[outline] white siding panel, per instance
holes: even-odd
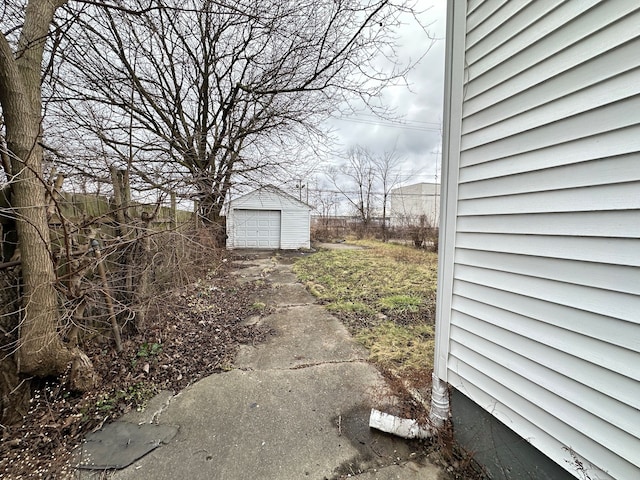
[[[625,321],[635,323],[640,329],[640,296],[626,294],[621,292],[606,291],[596,288],[591,288],[527,276],[519,275],[496,270],[490,270],[462,265],[456,265],[455,278],[457,280],[485,285],[497,289],[510,291],[521,295],[530,296],[549,302],[567,306],[602,315],[610,315]]]
[[[583,433],[593,436],[599,432],[606,433],[607,447],[619,452],[626,452],[622,455],[633,461],[635,457],[630,449],[640,445],[640,440],[633,435],[640,435],[640,426],[637,422],[640,418],[637,408],[619,401],[595,389],[542,364],[537,357],[556,356],[560,362],[571,358],[550,348],[542,347],[535,351],[531,348],[533,344],[525,339],[511,334],[507,331],[477,320],[470,316],[461,314],[453,316],[452,340],[462,346],[472,344],[474,352],[497,363],[506,370],[533,383],[557,396],[559,401],[565,401],[571,404],[567,411],[572,412],[579,410],[579,415],[583,416],[592,411],[597,411],[603,415],[595,422],[576,421],[573,425],[583,425]],[[585,373],[600,374],[598,367],[582,363]],[[635,387],[632,391],[639,394],[639,388]],[[463,355],[458,356],[464,360]]]
[[[468,32],[471,32],[480,26],[484,22],[491,19],[491,17],[497,14],[501,9],[510,4],[514,3],[507,0],[472,0],[468,2],[467,9],[468,18],[467,25]]]
[[[552,123],[526,132],[522,135],[515,135],[484,145],[466,150],[461,158],[461,166],[466,166],[537,150],[563,143],[571,142],[580,139],[640,124],[640,118],[636,115],[630,115],[630,112],[636,112],[640,110],[640,95],[621,101]],[[463,136],[462,145],[465,141]]]
[[[520,11],[527,8],[527,5],[517,2],[493,1],[482,2],[477,10],[470,14],[468,20],[468,29],[466,41],[468,62],[473,62],[471,51],[473,50],[473,46],[487,36],[498,29],[507,21]],[[507,38],[498,38],[494,47],[496,47],[509,40]]]
[[[497,215],[526,213],[563,212],[575,212],[640,209],[640,182],[632,182],[622,184],[608,185],[542,192],[464,200],[459,201],[459,215]]]
[[[529,3],[525,8],[517,9],[521,2],[514,2],[510,9],[515,15],[509,18],[504,15],[492,15],[502,21],[498,28],[480,38],[471,31],[468,39],[467,60],[475,77],[508,60],[545,37],[598,3],[598,0],[583,0],[579,2],[567,2],[560,4],[554,0],[537,0]],[[556,45],[557,49],[563,45]]]
[[[460,232],[457,236],[456,248],[466,248],[471,250],[500,252],[554,258],[596,262],[640,267],[640,246],[637,239],[619,239],[587,237],[519,235],[511,234],[507,235],[497,234],[481,234]]]
[[[636,154],[640,149],[640,126],[634,126],[557,145],[552,145],[546,148],[513,155],[498,160],[487,158],[481,163],[477,163],[460,169],[459,176],[461,182],[467,182],[529,172],[557,166],[575,164],[586,161],[598,159],[606,159],[614,164],[611,157],[627,154]],[[540,189],[544,191],[544,184],[540,184]]]
[[[640,50],[640,40],[632,40],[613,50],[608,54],[595,57],[590,60],[547,80],[499,102],[472,114],[468,111],[463,123],[463,133],[469,133],[512,117],[552,101],[566,96],[594,85],[601,84],[607,79],[617,77],[640,66],[640,55],[635,54]],[[611,94],[615,96],[618,92],[612,91]]]
[[[546,328],[544,324],[564,330],[577,333],[583,336],[621,347],[621,351],[638,351],[640,343],[640,332],[635,324],[620,321],[614,317],[598,315],[557,304],[541,301],[530,296],[518,295],[512,292],[496,289],[483,285],[460,282],[456,282],[454,303],[459,299],[470,299],[486,305],[489,300],[492,306],[505,312],[510,312],[517,318],[526,317],[538,322],[541,328]],[[613,361],[619,363],[615,358],[602,363],[606,366],[611,366]],[[635,363],[628,364],[626,369],[634,369]],[[580,343],[573,347],[580,349]],[[619,390],[611,390],[612,394]],[[630,376],[638,375],[637,368],[636,373]]]
[[[640,280],[637,268],[619,265],[609,265],[590,262],[580,262],[555,258],[546,258],[481,251],[475,251],[460,249],[456,253],[456,264],[489,269],[553,280],[561,282],[636,295],[640,296]]]
[[[486,233],[507,233],[525,235],[583,236],[600,237],[605,233],[608,238],[640,238],[640,209],[629,211],[589,211],[577,213],[528,214],[469,216],[459,217],[459,232]]]
[[[630,415],[622,418],[611,418],[617,416],[616,409],[609,411],[602,411],[598,408],[592,409],[604,417],[609,416],[614,423],[622,425],[637,419],[635,410],[640,410],[640,374],[633,364],[624,363],[618,359],[616,346],[607,344],[602,347],[600,339],[590,338],[586,343],[580,334],[567,330],[559,329],[554,326],[486,304],[479,301],[460,296],[455,299],[453,305],[456,312],[457,325],[471,332],[469,324],[475,322],[476,327],[483,326],[476,334],[495,343],[498,337],[509,339],[503,346],[545,367],[582,384],[615,401],[616,408],[625,408]],[[639,353],[629,350],[624,352],[628,360],[637,364]],[[503,331],[491,330],[495,326]]]
[[[282,233],[281,248],[286,249],[310,248],[310,238],[309,234],[310,228],[310,214],[308,210],[285,210],[283,213]]]
[[[284,195],[277,191],[264,188],[250,193],[237,199],[232,202],[233,208],[242,209],[260,209],[267,210],[298,209],[303,208],[303,205],[295,199]]]
[[[572,450],[601,469],[593,478],[630,479],[637,478],[638,466],[603,446],[595,442],[581,431],[580,423],[574,427],[573,422],[589,422],[593,420],[584,416],[565,403],[560,403],[567,411],[560,410],[555,416],[541,406],[549,406],[554,410],[557,397],[517,376],[486,358],[467,350],[464,354],[452,355],[451,368],[451,384],[462,391],[472,393],[470,386],[474,384],[479,391],[490,392],[491,403],[486,403],[485,408],[500,417],[519,434],[571,472],[577,475],[577,470],[572,470],[573,462],[570,453],[563,449]],[[452,351],[457,352],[458,347],[465,348],[452,342]],[[558,445],[555,440],[559,439],[562,446],[557,450]],[[633,441],[632,446],[638,449],[639,445]],[[458,356],[464,356],[468,362],[461,360]],[[610,477],[602,476],[606,470]],[[567,444],[565,439],[571,439],[571,443]],[[533,436],[534,430],[539,436]],[[476,398],[483,399],[479,394]],[[598,462],[592,461],[596,457]]]
[[[526,172],[519,175],[507,175],[496,178],[467,182],[463,180],[459,188],[459,199],[466,199],[481,198],[530,192],[536,192],[610,184],[623,183],[634,181],[640,181],[640,154],[630,154],[613,159],[595,160]]]
[[[640,86],[637,81],[637,72],[630,71],[611,78],[606,81],[564,96],[551,103],[544,104],[537,108],[523,112],[516,118],[511,118],[465,135],[462,148],[468,149],[483,145],[536,128],[543,125],[596,108],[640,94]],[[467,129],[464,122],[463,129]]]

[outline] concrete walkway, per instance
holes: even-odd
[[[265,344],[241,347],[234,370],[205,378],[173,397],[158,398],[142,417],[138,414],[123,419],[130,422],[148,421],[178,428],[174,437],[130,466],[113,474],[113,479],[170,480],[176,479],[239,480],[251,479],[280,480],[357,478],[362,480],[417,479],[426,480],[444,478],[439,470],[422,457],[420,445],[369,429],[368,422],[370,407],[383,408],[390,400],[384,381],[375,368],[366,362],[367,352],[352,339],[342,324],[319,305],[296,280],[290,265],[271,256],[240,261],[241,267],[235,272],[240,281],[266,280],[271,286],[255,300],[266,304],[272,313],[265,317],[249,318],[247,322],[261,322],[273,328],[276,333]]]

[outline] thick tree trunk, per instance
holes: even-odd
[[[222,215],[222,210],[223,204],[211,194],[202,195],[203,198],[199,204],[200,212],[200,216],[203,220],[205,226],[213,230],[216,246],[221,248],[226,245],[226,224],[225,219]]]
[[[12,169],[14,173],[11,204],[17,214],[16,223],[22,262],[23,292],[23,313],[18,361],[20,371],[40,376],[60,373],[72,359],[71,352],[63,347],[56,330],[59,315],[57,294],[55,288],[56,279],[49,250],[50,240],[46,214],[45,189],[42,180],[42,149],[39,144],[40,124],[39,112],[34,112],[25,95],[16,92],[11,97],[8,107],[4,109],[7,122],[7,145],[12,154]],[[15,113],[22,121],[10,122]]]
[[[20,212],[17,222],[17,228],[23,268],[23,314],[19,355],[19,364],[21,371],[41,376],[60,373],[72,359],[68,350],[62,346],[56,329],[59,316],[57,294],[54,286],[56,279],[49,251],[49,234],[44,207],[44,189],[37,178],[37,174],[31,170],[35,165],[30,161],[15,178],[20,184],[20,188],[14,188],[12,203],[15,209]],[[23,159],[22,154],[15,151]]]
[[[41,100],[40,73],[45,39],[56,8],[66,2],[46,0],[31,0],[27,5],[24,24],[15,57],[4,35],[0,35],[0,101],[5,122],[7,147],[11,158],[12,190],[11,205],[16,215],[16,227],[21,254],[23,283],[20,334],[17,356],[18,370],[23,373],[37,376],[56,375],[64,372],[72,362],[76,370],[72,380],[73,388],[85,389],[94,385],[93,370],[87,357],[77,349],[69,349],[62,342],[57,331],[60,314],[55,286],[56,277],[49,248],[50,244],[45,195],[45,185],[42,179],[43,150],[40,144],[42,104]]]
[[[60,314],[55,286],[56,278],[49,249],[50,241],[46,213],[45,188],[41,180],[41,167],[42,151],[36,141],[39,123],[30,125],[23,121],[18,129],[17,139],[8,140],[10,151],[14,152],[13,172],[18,172],[14,177],[12,207],[19,213],[16,222],[22,265],[22,313],[17,361],[19,371],[26,374],[42,376],[63,374],[69,365],[73,364],[71,380],[72,388],[82,390],[90,389],[95,383],[92,364],[80,350],[67,348],[61,340],[57,330]]]

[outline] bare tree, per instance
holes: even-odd
[[[42,99],[41,94],[41,71],[45,45],[56,10],[67,2],[63,0],[29,0],[24,11],[17,9],[13,12],[22,14],[22,22],[17,27],[0,33],[0,101],[5,128],[6,149],[2,155],[10,161],[3,161],[4,172],[9,180],[11,211],[15,220],[22,266],[22,304],[20,334],[16,357],[19,373],[42,376],[60,374],[73,362],[72,385],[79,389],[89,388],[95,381],[91,362],[79,349],[66,346],[58,335],[59,305],[55,287],[56,279],[50,248],[50,240],[47,220],[46,183],[43,179],[43,150],[41,144]]]
[[[411,65],[394,65],[394,29],[399,26],[399,15],[412,9],[406,0],[340,0],[328,3],[319,0],[250,2],[243,0],[194,0],[186,1],[110,0],[106,2],[54,0],[7,0],[0,11],[0,103],[4,128],[0,151],[6,182],[1,185],[8,200],[1,213],[15,225],[21,265],[20,333],[15,345],[15,369],[23,375],[57,375],[71,366],[71,387],[86,390],[96,381],[90,361],[74,344],[63,341],[60,327],[62,298],[47,218],[53,191],[44,173],[44,153],[43,124],[43,104],[47,110],[48,127],[66,128],[54,154],[89,137],[91,154],[98,153],[110,160],[94,168],[85,161],[68,163],[91,181],[111,183],[110,166],[128,172],[134,180],[167,190],[180,183],[198,199],[204,218],[215,224],[219,219],[222,205],[233,182],[268,168],[282,166],[281,155],[296,144],[317,141],[323,136],[317,122],[349,104],[344,102],[355,97],[374,107],[382,87],[400,80]],[[379,68],[380,55],[391,60],[390,68]]]
[[[268,169],[286,166],[287,154],[295,144],[318,142],[322,134],[318,127],[320,121],[340,109],[348,108],[348,100],[359,99],[374,107],[382,87],[401,80],[411,66],[396,64],[393,30],[400,25],[400,15],[412,11],[412,6],[404,0],[344,0],[329,2],[316,0],[247,2],[226,0],[159,1],[156,8],[145,10],[146,0],[119,1],[120,10],[95,8],[89,21],[71,32],[64,52],[68,67],[63,70],[64,98],[75,97],[72,110],[65,101],[65,113],[79,122],[82,131],[88,131],[122,159],[129,158],[132,143],[136,151],[136,162],[129,162],[140,177],[156,183],[186,179],[206,221],[217,223],[232,183]],[[387,68],[380,68],[382,56],[388,59]]]
[[[319,217],[319,221],[316,225],[315,235],[326,240],[330,235],[330,227],[332,226],[331,217],[334,216],[340,201],[339,194],[334,191],[329,191],[316,188],[314,190],[310,190],[310,200],[311,204],[315,209]]]
[[[337,167],[331,167],[328,171],[328,176],[332,184],[344,197],[353,208],[362,226],[363,233],[368,231],[374,213],[375,191],[377,180],[375,166],[371,152],[365,147],[357,146],[349,149],[346,153],[346,161]]]
[[[395,148],[377,156],[373,156],[372,160],[375,170],[375,174],[379,181],[381,190],[382,204],[382,236],[385,243],[388,239],[387,210],[387,206],[391,190],[399,184],[401,179],[399,168],[401,162],[401,158],[398,154]]]
[[[346,154],[346,161],[336,167],[331,167],[328,171],[328,175],[332,184],[351,205],[363,226],[365,231],[368,230],[375,214],[381,215],[381,227],[382,237],[385,242],[388,235],[387,222],[387,206],[391,190],[399,183],[401,178],[399,168],[402,160],[395,148],[381,153],[375,153],[366,147],[356,146],[349,149]]]

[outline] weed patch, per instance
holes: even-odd
[[[340,301],[332,302],[326,305],[327,309],[335,313],[346,313],[357,314],[372,315],[376,313],[374,309],[371,308],[362,302]]]
[[[334,311],[357,312],[366,317],[374,317],[379,314],[384,314],[392,321],[399,323],[433,323],[437,273],[437,254],[416,250],[409,247],[370,242],[360,242],[369,247],[363,250],[336,250],[319,252],[298,261],[294,266],[294,271],[306,285],[308,290],[322,302],[333,306]],[[364,323],[369,324],[372,318],[363,318]]]
[[[431,370],[433,366],[434,328],[430,325],[417,325],[403,326],[387,321],[375,327],[363,329],[355,338],[370,350],[370,359],[377,364],[395,374],[402,376],[406,374]]]
[[[258,312],[264,312],[267,307],[265,303],[263,302],[255,301],[251,306],[252,309]]]
[[[393,295],[388,297],[384,297],[379,300],[379,304],[384,312],[408,312],[417,313],[424,300],[421,298],[409,295]]]
[[[152,385],[144,382],[139,382],[129,386],[125,389],[103,394],[98,397],[95,406],[96,411],[104,413],[110,413],[118,408],[134,407],[138,411],[143,409],[147,401],[153,397],[157,391]]]

